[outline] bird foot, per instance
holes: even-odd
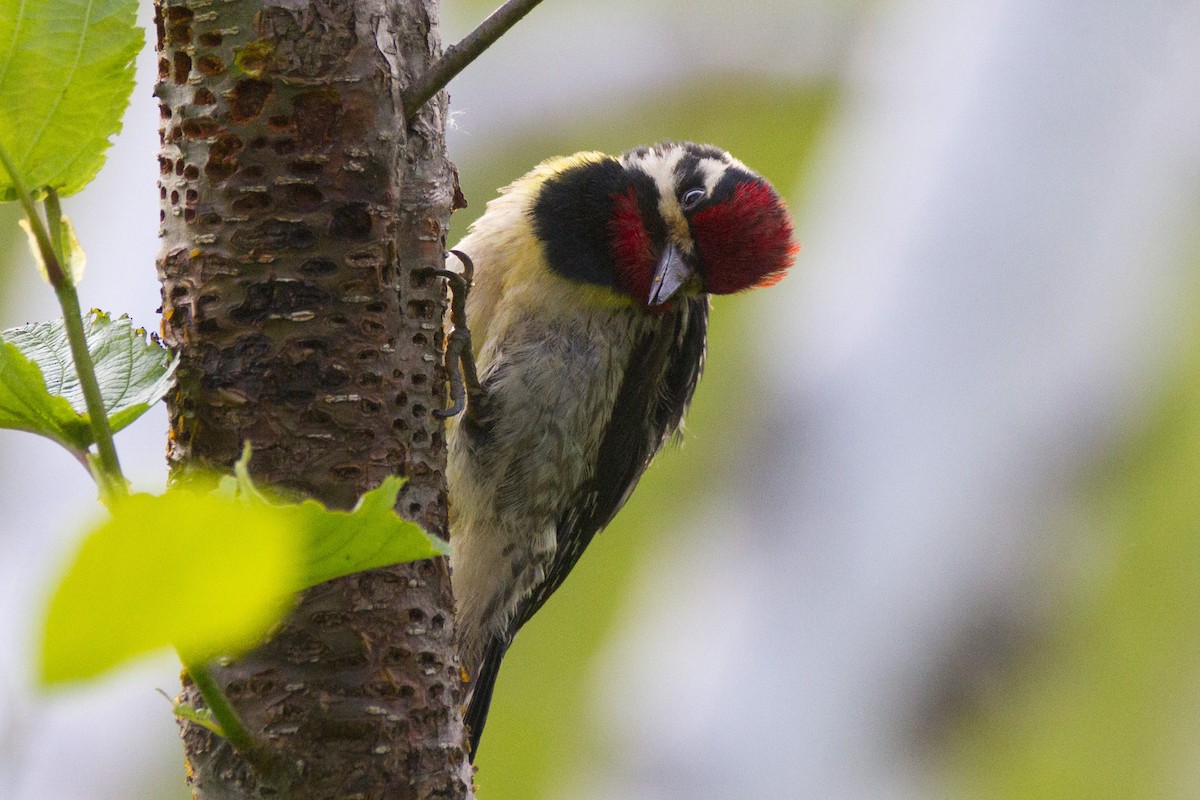
[[[464,264],[462,273],[447,269],[432,269],[425,272],[446,279],[451,291],[451,318],[453,326],[447,340],[444,363],[449,378],[452,401],[450,408],[433,410],[433,416],[443,419],[460,414],[482,394],[483,390],[478,380],[473,354],[471,336],[466,317],[466,305],[468,293],[473,281],[474,264],[468,256],[459,250],[450,250]]]

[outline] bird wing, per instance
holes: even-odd
[[[709,302],[707,295],[699,295],[665,313],[663,324],[652,326],[634,348],[595,462],[595,466],[558,519],[555,554],[542,583],[519,604],[504,636],[493,637],[485,647],[480,666],[472,682],[471,694],[464,720],[470,730],[472,759],[485,724],[499,667],[514,635],[542,606],[566,578],[596,533],[609,523],[629,497],[645,469],[666,440],[678,430],[701,373],[704,359]]]
[[[561,585],[596,533],[607,525],[625,504],[651,460],[668,438],[678,430],[701,373],[705,351],[708,308],[707,294],[690,298],[673,314],[675,323],[654,326],[639,345],[635,347],[591,473],[558,519],[555,555],[544,580],[518,608],[508,629],[514,635]]]

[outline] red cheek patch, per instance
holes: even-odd
[[[655,267],[655,257],[651,240],[643,222],[635,190],[631,188],[625,193],[613,197],[613,213],[610,229],[611,240],[621,286],[636,300],[644,304],[649,296]]]
[[[794,242],[791,221],[783,202],[769,185],[761,181],[745,181],[735,187],[731,197],[696,214],[692,221],[692,230],[704,268],[705,290],[715,294],[728,294],[755,287],[772,285],[780,280],[793,262],[800,246]]]

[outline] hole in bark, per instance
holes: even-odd
[[[168,21],[175,22],[187,22],[193,19],[194,13],[191,9],[180,6],[174,6],[165,9],[165,14]]]
[[[187,165],[184,170],[183,176],[185,180],[193,181],[198,179],[200,174],[198,166],[193,165]]]
[[[170,119],[172,115],[170,108],[164,103],[160,103],[159,108],[160,118],[165,120],[166,119]]]
[[[365,414],[374,414],[382,410],[382,404],[377,400],[370,398],[363,398],[359,404],[359,410]],[[374,439],[374,434],[367,430],[362,431],[372,440]]]
[[[353,252],[347,255],[346,260],[347,266],[357,270],[376,270],[384,265],[384,260],[382,255],[377,248],[367,248]]]
[[[288,155],[295,151],[296,142],[291,139],[278,139],[272,145],[275,152],[279,155]]]
[[[241,140],[232,133],[222,133],[209,148],[209,162],[204,165],[204,174],[209,176],[210,180],[218,182],[228,179],[238,168],[238,155],[242,147]]]
[[[195,209],[189,207],[185,207],[183,214],[184,221],[188,223],[193,223],[196,217],[196,213]]]
[[[411,379],[411,384],[418,387],[424,385],[427,381],[427,377],[423,374],[414,374]]]
[[[165,212],[161,210],[160,211],[160,223],[165,221]]]
[[[222,221],[222,219],[220,215],[214,212],[210,212],[203,214],[200,218],[200,223],[204,225],[211,226],[219,225]]]
[[[294,99],[292,119],[303,149],[312,151],[328,143],[332,137],[332,132],[340,117],[341,104],[336,90],[327,88],[313,90],[299,95]]]
[[[185,163],[183,159],[179,159],[181,160],[176,161],[174,167],[174,173],[178,176],[182,176],[185,167]]]
[[[221,182],[229,178],[234,173],[235,165],[226,163],[215,163],[210,161],[205,168],[206,175],[214,182]]]
[[[182,137],[182,130],[180,126],[176,125],[171,127],[168,136],[169,140],[173,142],[180,140]]]
[[[347,325],[349,321],[345,315],[341,314],[331,314],[328,319],[333,324],[341,326]]]
[[[215,333],[219,330],[219,326],[216,320],[210,318],[198,322],[196,327],[198,332],[208,334]]]
[[[397,418],[393,420],[392,426],[393,430],[400,432],[406,431],[410,428],[407,423],[403,418]]]
[[[375,301],[365,305],[365,310],[370,313],[377,314],[384,313],[387,311],[388,307],[386,303],[381,301]]]
[[[229,108],[230,120],[234,123],[243,123],[257,117],[261,112],[272,92],[272,83],[254,78],[240,80],[227,95],[230,102]]]
[[[171,25],[168,31],[168,40],[171,45],[182,47],[190,45],[193,33],[191,26],[185,22],[176,24]]]
[[[377,321],[369,319],[362,319],[359,325],[359,329],[362,333],[370,338],[382,335],[387,332],[387,327],[381,323]]]
[[[425,319],[429,317],[431,313],[433,304],[431,302],[423,300],[412,300],[407,305],[408,316],[420,319]]]
[[[422,333],[416,333],[412,338],[412,343],[417,346],[424,347],[428,345],[428,338]]]
[[[263,166],[255,164],[243,167],[238,174],[239,179],[247,181],[260,181],[264,178],[265,170]]]
[[[317,187],[307,184],[292,184],[286,188],[286,199],[289,206],[302,211],[310,210],[318,206],[322,199],[322,194]]]
[[[215,47],[220,45],[223,40],[222,34],[218,31],[209,31],[201,33],[198,40],[200,45],[206,47]]]
[[[173,165],[171,160],[159,155],[158,159],[160,167],[160,173],[163,175],[168,175],[171,173]]]
[[[268,118],[268,126],[276,131],[281,131],[288,130],[291,125],[291,118],[286,115],[273,115]]]
[[[403,407],[407,405],[408,400],[406,392],[401,391],[395,396],[394,401],[396,405]]]
[[[243,149],[243,144],[241,139],[235,135],[229,133],[225,133],[217,138],[212,144],[210,148],[209,155],[210,161],[229,161]]]
[[[160,186],[160,199],[166,199],[167,195],[167,190],[165,186]]]
[[[417,430],[412,433],[412,441],[414,445],[420,445],[424,444],[427,438],[427,434],[423,431]]]
[[[176,51],[173,55],[173,65],[174,81],[178,84],[185,84],[190,73],[192,61],[189,55],[183,51]]]
[[[288,169],[294,173],[301,176],[309,177],[318,175],[323,170],[323,163],[318,160],[301,158],[289,162]]]
[[[243,214],[261,211],[268,209],[271,205],[271,201],[269,195],[264,192],[250,192],[240,195],[231,205],[232,209],[239,214]]]
[[[415,695],[415,691],[414,687],[408,684],[405,684],[400,687],[399,694],[401,698],[410,698]]]
[[[193,103],[198,106],[211,105],[216,103],[215,95],[208,89],[201,87],[195,93],[193,99]]]
[[[170,194],[170,201],[171,205],[178,205],[179,201],[179,196],[178,191],[172,191]]]
[[[430,626],[432,630],[443,630],[445,623],[445,617],[440,613],[433,616],[430,621]]]
[[[215,293],[205,293],[198,298],[196,302],[197,306],[201,308],[204,308],[220,301],[220,296]]]
[[[265,147],[267,143],[267,138],[259,136],[249,142],[248,147],[252,149],[261,149]]]
[[[410,518],[414,518],[419,515],[423,508],[422,504],[418,502],[411,502],[408,507]]]
[[[220,124],[215,120],[209,117],[198,117],[183,121],[182,129],[183,135],[191,139],[209,138],[215,136],[221,129]]]
[[[308,275],[328,275],[338,272],[338,267],[335,261],[325,258],[306,260],[300,267],[301,272]]]
[[[173,301],[185,295],[190,291],[186,285],[174,285],[169,292],[169,296]]]
[[[357,352],[355,356],[357,360],[364,362],[374,360],[379,356],[378,351],[371,349],[365,349]]]
[[[201,57],[196,63],[197,70],[202,74],[206,76],[213,76],[218,75],[224,72],[226,68],[222,59],[212,54],[208,54]]]
[[[353,464],[345,464],[333,467],[330,471],[334,478],[340,481],[352,481],[357,480],[363,471],[360,466]]]
[[[171,70],[171,63],[165,58],[160,58],[158,62],[158,76],[159,80],[165,80],[170,76]],[[161,43],[161,34],[159,38]]]
[[[311,248],[318,236],[304,223],[275,219],[269,219],[249,229],[241,228],[234,233],[230,240],[232,244],[246,251],[300,250]]]
[[[371,216],[365,203],[351,203],[334,208],[330,233],[337,238],[362,240],[370,237],[372,222]]]
[[[198,191],[194,189],[187,189],[185,192],[185,203],[195,203],[198,198]]]
[[[245,301],[230,311],[230,317],[236,321],[244,323],[261,321],[273,316],[283,316],[322,305],[328,302],[329,293],[320,286],[299,281],[288,280],[256,283],[245,288]],[[307,361],[303,364],[315,363]]]

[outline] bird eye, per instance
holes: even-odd
[[[682,196],[681,201],[681,205],[684,210],[690,210],[695,208],[706,196],[705,190],[701,188],[694,188],[685,192]]]

